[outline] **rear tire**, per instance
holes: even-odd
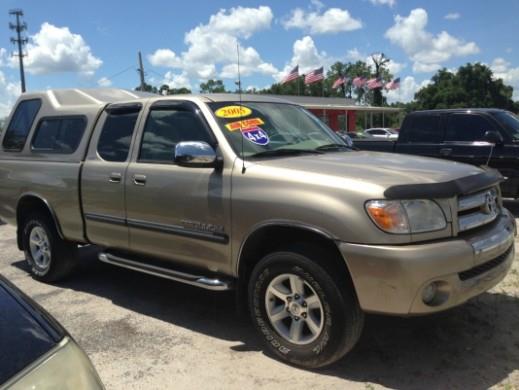
[[[63,279],[71,273],[77,260],[77,245],[61,239],[53,222],[50,218],[43,214],[36,214],[27,219],[23,226],[23,246],[26,260],[30,269],[31,275],[37,280],[45,282],[55,282]]]
[[[269,348],[278,358],[291,364],[306,368],[319,368],[330,364],[340,359],[352,349],[360,337],[364,322],[364,315],[361,310],[350,278],[345,278],[339,273],[327,270],[319,265],[319,260],[328,254],[316,248],[300,246],[299,250],[281,251],[272,253],[263,258],[253,270],[249,285],[249,305],[253,322]]]

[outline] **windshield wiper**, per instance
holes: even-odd
[[[346,145],[342,144],[335,143],[332,143],[328,144],[322,145],[314,149],[316,151],[320,151],[335,150],[344,149],[351,150],[351,148]]]
[[[259,152],[249,156],[253,158],[257,157],[280,156],[284,156],[304,154],[322,154],[322,152],[318,150],[306,149],[299,149],[279,148],[281,149],[264,150],[266,151]]]

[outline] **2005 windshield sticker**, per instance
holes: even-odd
[[[256,127],[251,127],[246,129],[242,129],[242,134],[244,138],[253,143],[262,146],[268,145],[270,141],[270,140],[267,134],[264,130],[259,127],[255,126]]]
[[[252,111],[251,109],[245,106],[232,105],[230,106],[226,106],[222,107],[215,111],[215,115],[218,117],[223,118],[233,118],[246,117],[250,115],[251,115]]]

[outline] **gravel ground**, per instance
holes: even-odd
[[[268,388],[299,389],[303,386],[314,389],[387,388],[414,389],[433,388],[486,389],[492,387],[510,390],[519,388],[519,263],[516,258],[512,272],[497,287],[460,307],[434,316],[406,319],[368,315],[363,336],[354,351],[332,367],[317,371],[300,370],[281,363],[263,353],[259,339],[247,319],[237,317],[232,293],[214,293],[97,262],[94,248],[83,248],[79,270],[67,281],[54,286],[40,283],[28,276],[22,254],[16,249],[15,231],[12,226],[0,226],[0,272],[43,306],[65,326],[92,359],[107,389],[223,389]],[[507,206],[519,216],[519,202],[508,202]]]

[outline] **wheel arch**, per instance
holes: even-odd
[[[346,261],[343,257],[336,243],[338,239],[330,233],[314,226],[290,222],[281,221],[266,223],[255,227],[245,238],[242,243],[237,257],[236,272],[238,279],[238,287],[237,291],[240,301],[246,294],[246,290],[249,279],[253,269],[258,262],[268,253],[302,242],[315,245],[323,248],[332,256],[326,257],[326,261],[322,265],[330,271],[338,272],[351,280],[351,275]]]
[[[60,238],[64,240],[64,238],[59,221],[52,207],[48,201],[40,195],[33,193],[23,193],[20,197],[17,203],[16,210],[17,234],[17,244],[19,249],[23,251],[22,234],[23,225],[22,224],[26,216],[33,212],[38,211],[44,212],[50,217],[54,224]]]

